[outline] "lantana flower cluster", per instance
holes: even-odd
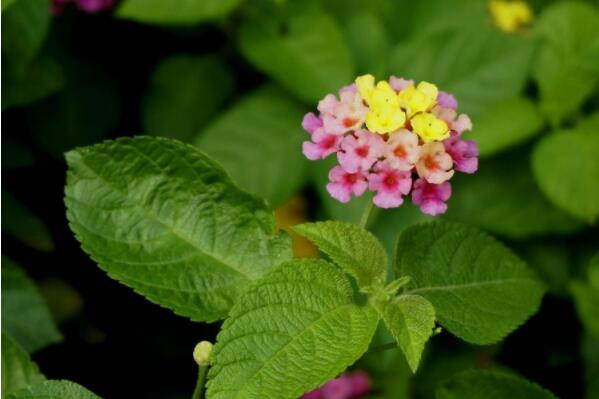
[[[422,212],[431,215],[443,214],[447,209],[446,203],[451,195],[451,186],[449,182],[455,172],[474,173],[478,166],[478,149],[474,141],[461,139],[462,132],[473,129],[468,115],[457,113],[458,103],[452,95],[439,90],[435,85],[424,81],[416,85],[414,81],[392,76],[387,80],[376,83],[373,75],[364,75],[357,78],[353,84],[340,89],[338,97],[329,93],[318,103],[318,114],[306,113],[302,123],[303,128],[311,135],[311,139],[303,143],[303,153],[309,160],[319,160],[334,154],[339,164],[330,169],[327,189],[331,196],[342,203],[346,203],[354,196],[361,196],[368,190],[374,192],[373,203],[380,208],[395,208],[403,204],[404,197],[411,194],[412,202],[420,207]]]

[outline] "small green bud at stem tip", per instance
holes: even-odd
[[[194,359],[199,366],[205,366],[209,365],[212,359],[213,344],[208,341],[201,341],[196,345],[194,349],[193,354]]]

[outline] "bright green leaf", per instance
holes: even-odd
[[[50,59],[43,58],[31,64],[27,69],[23,77],[17,78],[6,71],[2,74],[2,110],[12,107],[23,106],[40,100],[54,93],[62,88],[64,79],[62,71],[56,62]]]
[[[41,383],[46,379],[39,370],[38,366],[31,360],[27,352],[15,341],[4,333],[2,333],[1,370],[1,393],[0,397],[3,399],[9,394],[33,384]],[[5,270],[3,269],[3,275]]]
[[[255,17],[247,19],[242,25],[240,33],[240,44],[242,53],[255,67],[272,77],[303,100],[314,103],[328,93],[335,93],[343,86],[350,84],[354,78],[354,72],[349,52],[340,29],[332,18],[319,9],[302,2],[295,2],[276,13],[271,9],[257,13]]]
[[[196,146],[221,162],[239,186],[267,200],[275,207],[281,205],[300,189],[305,180],[307,162],[302,154],[301,142],[309,137],[301,128],[303,110],[292,100],[278,89],[268,86],[258,90],[235,105],[200,134],[195,142]]]
[[[569,131],[557,131],[545,137],[535,148],[532,155],[533,172],[541,189],[551,201],[561,208],[582,220],[592,223],[599,217],[599,167],[599,131],[590,132],[571,130]]]
[[[387,266],[387,255],[379,240],[368,231],[354,224],[334,221],[325,221],[327,222],[309,223],[296,226],[292,229],[315,243],[320,250],[325,253],[336,263],[355,278],[361,288],[373,285],[381,285],[385,282]]]
[[[543,119],[533,103],[533,102],[523,97],[516,97],[502,101],[492,106],[476,120],[473,131],[464,133],[464,139],[472,139],[476,141],[478,146],[481,157],[489,156],[521,143],[529,139],[538,133],[543,125]]]
[[[435,324],[435,310],[432,304],[423,297],[416,295],[403,295],[396,298],[385,307],[383,315],[383,319],[387,327],[394,337],[404,354],[409,365],[413,372],[417,370],[424,347],[431,335]]]
[[[230,95],[233,87],[232,76],[225,66],[216,58],[178,54],[165,59],[153,71],[148,89],[143,100],[142,111],[142,119],[145,132],[157,136],[170,137],[185,140],[198,132],[215,114]]]
[[[37,250],[48,252],[54,250],[54,243],[50,234],[42,221],[28,209],[23,206],[16,198],[6,191],[2,191],[2,231],[7,233],[15,237],[27,245]]]
[[[211,399],[272,398],[295,398],[336,376],[358,359],[367,349],[378,323],[378,313],[370,306],[358,307],[353,301],[351,288],[348,279],[332,265],[320,260],[304,260],[287,263],[272,271],[243,295],[234,306],[219,335],[215,351],[215,361],[209,373],[207,398]]]
[[[528,154],[510,152],[498,158],[482,161],[475,175],[459,175],[452,179],[453,193],[446,216],[447,219],[475,225],[500,235],[515,239],[552,234],[563,234],[578,231],[583,225],[577,219],[551,204],[535,183],[528,160]]]
[[[140,136],[132,139],[121,139],[71,151],[66,155],[69,166],[66,190],[67,215],[71,226],[83,248],[111,277],[132,288],[152,301],[193,319],[211,321],[225,317],[249,282],[256,279],[273,266],[292,257],[289,236],[274,234],[275,226],[274,216],[265,203],[238,189],[220,165],[193,147],[173,140]]]
[[[436,399],[504,399],[508,398],[513,399],[557,399],[552,393],[518,376],[498,372],[479,370],[471,370],[455,375],[444,383],[436,392]]]
[[[236,8],[239,4],[241,0],[178,0],[175,7],[171,2],[162,0],[123,0],[116,12],[117,17],[128,19],[144,23],[160,25],[191,25],[225,16]]]
[[[100,399],[100,397],[83,387],[75,383],[64,380],[50,380],[39,384],[33,385],[9,395],[7,399]]]
[[[410,227],[401,233],[397,248],[397,275],[412,277],[405,293],[422,295],[434,305],[437,320],[449,331],[468,342],[478,344],[490,344],[498,341],[518,327],[537,311],[545,288],[530,269],[506,247],[491,237],[475,228],[464,225],[444,222],[433,222]]]
[[[2,27],[2,50],[3,66],[8,66],[12,71],[13,75],[20,77],[24,75],[30,64],[43,43],[49,28],[50,20],[50,0],[16,0],[13,4],[4,11],[5,8],[3,0]]]
[[[48,345],[61,341],[61,334],[57,329],[47,306],[37,289],[34,283],[19,266],[6,257],[2,257],[2,289],[1,293],[2,301],[2,331],[9,335],[14,339],[26,350],[30,353],[34,352]]]
[[[535,32],[544,39],[544,43],[534,63],[533,76],[539,86],[540,96],[540,107],[553,123],[557,124],[576,111],[593,92],[598,81],[598,73],[586,66],[590,55],[586,52],[595,45],[599,34],[599,13],[594,6],[580,2],[560,2],[544,9],[535,25]]]
[[[536,47],[535,42],[528,38],[500,33],[493,29],[477,29],[464,29],[450,36],[444,32],[434,35],[414,38],[408,42],[400,43],[393,54],[391,62],[391,72],[396,75],[418,80],[425,80],[438,85],[439,89],[454,94],[459,102],[459,111],[468,113],[472,116],[478,116],[500,100],[511,98],[520,93],[526,83],[530,62]]]

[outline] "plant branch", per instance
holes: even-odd
[[[195,389],[192,396],[192,399],[201,399],[203,398],[203,394],[206,376],[208,368],[208,365],[203,365],[205,366],[200,366],[199,369],[198,377]]]
[[[371,199],[367,204],[362,214],[360,219],[359,226],[365,229],[368,223],[369,218],[372,213],[374,206],[374,204]]]

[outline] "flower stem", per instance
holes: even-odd
[[[360,219],[359,226],[365,229],[368,223],[369,218],[371,215],[374,208],[374,204],[372,200],[369,200],[362,214]]]
[[[195,389],[192,396],[192,399],[202,399],[203,397],[204,386],[207,372],[208,368],[208,365],[203,365],[205,366],[200,366],[199,369],[198,377]]]

